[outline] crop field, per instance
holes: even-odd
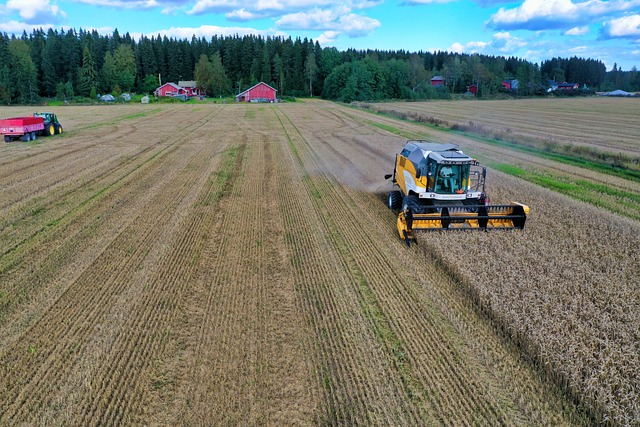
[[[277,104],[118,105],[54,109],[66,129],[62,136],[0,145],[0,425],[386,425],[640,425],[640,247],[639,186],[634,177],[593,164],[568,163],[566,157],[553,158],[457,132],[322,101]],[[489,165],[488,192],[493,203],[516,200],[532,207],[524,232],[435,232],[419,235],[418,244],[408,249],[396,234],[395,213],[386,208],[386,193],[392,188],[382,177],[392,171],[395,155],[410,137],[456,143]],[[0,107],[0,117],[27,115],[32,109]],[[638,156],[640,142],[629,137],[623,148],[631,156]],[[587,189],[579,195],[571,194],[571,185]]]

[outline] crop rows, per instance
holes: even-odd
[[[408,250],[397,236],[394,213],[385,208],[386,174],[404,140],[398,133],[422,134],[423,127],[319,101],[273,105],[164,106],[152,111],[139,106],[95,107],[75,111],[63,137],[29,145],[7,144],[0,151],[0,204],[0,424],[38,425],[354,425],[584,425],[592,422],[634,424],[633,401],[637,401],[637,313],[638,224],[504,175],[492,173],[489,191],[494,201],[526,196],[533,209],[525,233],[436,233],[420,236],[419,245]],[[620,243],[616,249],[606,246],[610,239]]]
[[[393,238],[391,233],[376,234],[381,218],[377,215],[388,216],[388,211],[381,209],[379,199],[348,189],[362,186],[354,176],[366,177],[366,171],[358,165],[353,165],[347,157],[340,155],[339,150],[350,151],[349,144],[332,137],[314,137],[312,143],[297,135],[296,153],[311,150],[310,164],[303,166],[305,171],[327,171],[345,169],[351,166],[359,169],[360,174],[349,171],[350,182],[340,185],[330,174],[320,172],[324,177],[309,177],[308,190],[324,223],[332,242],[336,247],[350,279],[353,295],[364,318],[360,322],[368,323],[391,362],[392,371],[388,378],[395,378],[405,397],[394,405],[407,405],[402,411],[408,424],[424,424],[443,417],[445,424],[457,425],[475,422],[494,424],[515,422],[518,416],[507,411],[493,399],[509,401],[507,396],[500,396],[499,389],[474,381],[474,374],[458,363],[463,358],[468,364],[475,357],[451,345],[452,337],[461,331],[454,330],[437,310],[429,309],[432,303],[424,294],[423,286],[434,286],[416,278],[420,285],[411,285],[406,263],[398,261],[403,253],[390,251],[387,246],[376,245],[377,241]],[[545,406],[543,402],[529,395],[528,399],[536,411]],[[431,277],[434,281],[447,280],[442,272],[435,268]],[[321,113],[315,117],[326,123],[341,120]],[[349,414],[332,414],[334,423],[348,418]],[[349,131],[355,140],[360,137],[351,123]],[[345,390],[326,398],[333,400],[349,390]],[[538,421],[543,423],[552,411],[544,413]],[[330,127],[340,134],[345,130],[335,125]],[[315,315],[324,320],[328,314],[323,312]],[[289,130],[292,139],[296,139],[296,130]],[[349,396],[350,401],[358,402],[357,396]],[[347,380],[338,380],[337,384],[348,384]],[[460,308],[462,312],[468,311],[470,307]],[[303,242],[305,248],[309,247],[309,242]],[[341,405],[333,404],[334,408],[340,409]],[[478,369],[487,369],[480,366],[474,365]],[[365,401],[361,410],[366,410]]]
[[[640,270],[638,250],[640,244],[637,221],[627,220],[491,170],[487,188],[493,202],[515,200],[531,205],[532,212],[524,233],[440,233],[424,234],[420,239],[426,255],[441,260],[454,276],[460,278],[473,299],[488,310],[491,316],[512,340],[525,348],[525,353],[556,383],[589,408],[592,417],[600,423],[635,425],[640,419],[638,411],[639,382],[638,335],[640,314],[637,305],[639,284],[636,272]],[[531,156],[521,156],[506,149],[496,150],[491,146],[460,136],[429,129],[427,139],[460,144],[464,149],[468,146],[490,158],[499,155],[507,162],[561,170],[565,165],[546,164]],[[569,168],[572,172],[638,193],[630,182],[575,168]],[[407,131],[420,132],[420,126],[381,117],[380,121]],[[370,115],[355,114],[362,120],[372,120]]]

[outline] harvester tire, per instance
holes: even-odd
[[[393,210],[399,210],[402,204],[402,195],[400,191],[390,191],[388,197],[388,207]]]
[[[409,210],[413,213],[421,213],[420,211],[420,207],[418,198],[414,195],[404,196],[402,203],[402,209],[400,210],[405,211]]]

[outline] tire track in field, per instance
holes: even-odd
[[[372,205],[381,205],[380,201],[370,195],[363,204],[361,195],[346,187],[339,186],[331,176],[325,175],[314,181],[315,190],[328,200],[325,206],[330,212],[330,217],[341,219],[332,221],[339,230],[335,234],[337,242],[344,240],[344,246],[352,248],[343,255],[352,257],[357,267],[357,277],[367,285],[362,286],[363,299],[372,305],[371,310],[383,316],[380,325],[381,330],[390,329],[393,334],[385,340],[393,352],[405,353],[410,362],[404,364],[401,357],[398,364],[400,372],[409,379],[405,384],[414,385],[418,382],[420,394],[429,396],[429,404],[444,424],[455,425],[478,422],[482,424],[500,424],[523,423],[522,415],[513,409],[503,410],[504,401],[509,402],[509,396],[497,387],[505,379],[492,379],[490,370],[479,376],[464,365],[465,357],[474,369],[482,368],[477,355],[470,351],[458,336],[459,320],[452,321],[445,318],[445,313],[451,318],[455,311],[442,313],[432,308],[434,302],[424,299],[424,291],[409,282],[406,265],[396,261],[407,257],[404,253],[389,253],[388,245],[377,245],[380,240],[370,236],[379,234],[377,227],[365,227],[380,221],[379,217],[370,213]],[[339,156],[335,158],[335,149],[331,146],[328,155],[323,140],[331,138],[324,134],[307,145],[314,154],[317,162],[324,158],[327,163],[332,163],[332,169],[341,169],[335,165],[346,164]],[[530,420],[544,420],[531,409],[539,405],[544,408],[544,402],[537,398],[525,411]],[[431,276],[439,281],[449,281],[447,274],[436,267]],[[558,415],[558,407],[549,409],[547,413]],[[415,258],[415,265],[424,265],[424,259]],[[457,303],[463,314],[470,309]],[[397,238],[390,232],[391,236],[377,236],[381,239]],[[316,170],[330,170],[325,166],[319,165]],[[495,337],[490,333],[488,342],[496,341]],[[425,273],[417,269],[416,278]],[[444,300],[447,305],[456,302]],[[432,338],[425,342],[424,335]],[[409,395],[413,395],[416,391],[411,389]]]
[[[291,206],[286,211],[289,227],[292,231],[288,239],[301,286],[300,293],[310,323],[316,333],[318,381],[324,391],[325,406],[322,410],[321,420],[326,423],[415,425],[435,422],[427,413],[397,397],[405,395],[401,379],[394,371],[393,361],[379,344],[378,333],[372,326],[373,314],[362,309],[357,282],[350,264],[344,258],[343,249],[331,238],[337,231],[331,223],[327,221],[325,208],[317,201],[320,196],[304,172],[311,168],[305,166],[282,187],[284,206]],[[290,140],[290,155],[281,156],[291,162],[286,167],[302,164],[307,148],[301,136],[279,109],[279,119]]]
[[[193,154],[181,161],[184,177],[176,181],[182,185],[177,186],[179,193],[160,192],[151,208],[159,212],[141,212],[128,229],[114,240],[111,251],[105,253],[65,292],[57,303],[47,312],[45,317],[29,329],[29,337],[40,337],[33,346],[44,349],[36,354],[36,365],[41,367],[26,377],[30,379],[18,389],[11,387],[13,381],[9,381],[7,389],[9,396],[8,401],[14,404],[2,411],[8,419],[26,417],[30,411],[29,402],[46,402],[50,392],[77,360],[81,353],[74,343],[84,343],[93,331],[94,322],[87,319],[99,319],[105,315],[119,294],[126,290],[130,273],[142,265],[151,245],[158,232],[156,224],[161,224],[170,218],[179,202],[186,192],[196,172],[186,167]],[[23,375],[31,369],[20,369],[21,359],[15,359],[16,348],[3,354],[3,368],[8,368],[10,372],[22,371]],[[56,320],[68,323],[68,319],[74,319],[63,327],[56,325]],[[121,268],[115,271],[110,267],[121,263]],[[43,359],[47,361],[41,366],[37,361]],[[5,377],[15,379],[5,371]],[[148,221],[149,217],[154,218],[155,222]]]
[[[11,317],[11,321],[3,324],[0,330],[0,341],[4,344],[10,342],[9,338],[19,336],[14,329],[25,327],[25,319],[35,319],[34,315],[53,303],[51,294],[58,295],[83,272],[92,259],[99,256],[133,219],[137,209],[142,207],[158,190],[158,184],[171,178],[162,168],[165,161],[159,156],[154,163],[145,163],[144,167],[137,167],[135,172],[118,181],[118,185],[109,187],[100,203],[86,204],[83,208],[40,235],[32,243],[29,249],[17,254],[13,260],[2,259],[3,261],[13,263],[13,267],[0,274],[0,290],[16,297],[13,302],[9,300],[1,307],[4,316],[24,299],[31,301],[24,314],[16,313]],[[108,238],[108,234],[99,234],[99,229],[114,230]],[[88,257],[77,258],[73,253],[87,253]],[[135,190],[142,195],[135,198]],[[13,333],[9,333],[7,329],[13,329]],[[124,214],[117,218],[116,213]],[[89,201],[96,202],[95,198]]]
[[[82,404],[83,425],[99,425],[105,420],[117,425],[141,413],[140,403],[143,393],[148,385],[146,380],[153,358],[161,357],[172,331],[174,322],[195,267],[193,259],[197,259],[201,250],[203,231],[202,226],[207,210],[198,208],[216,189],[215,180],[211,178],[219,164],[218,159],[212,161],[213,150],[211,146],[208,151],[199,153],[187,167],[193,171],[193,175],[185,182],[189,190],[175,209],[173,217],[163,225],[163,234],[167,235],[168,242],[160,246],[172,248],[161,254],[149,254],[149,264],[161,266],[147,278],[147,282],[133,303],[122,302],[126,307],[122,311],[139,313],[126,323],[120,322],[119,333],[113,337],[112,344],[104,350],[104,357],[95,357],[95,364],[85,360],[88,365],[98,366],[91,377],[99,380],[96,385],[87,389],[87,397]]]
[[[197,273],[199,290],[194,300],[203,302],[193,308],[197,322],[191,321],[188,352],[181,370],[187,374],[175,392],[182,403],[166,423],[171,424],[181,419],[188,424],[217,425],[224,423],[243,425],[278,425],[307,424],[312,417],[308,401],[313,401],[306,379],[309,375],[304,360],[305,353],[299,339],[292,277],[284,254],[280,253],[283,247],[282,222],[273,196],[279,176],[274,169],[274,157],[270,132],[262,130],[268,123],[259,115],[244,121],[237,137],[242,141],[223,197],[220,201],[219,213],[204,260]]]
[[[7,165],[12,167],[7,169],[3,168],[7,173],[0,174],[0,182],[11,176],[16,176],[22,173],[26,177],[32,177],[38,174],[42,167],[49,164],[53,161],[58,160],[72,154],[84,151],[88,148],[93,148],[101,145],[108,141],[128,138],[132,134],[131,127],[135,128],[136,124],[149,118],[150,117],[141,117],[139,121],[134,121],[118,124],[116,121],[120,119],[126,120],[127,115],[119,118],[113,118],[114,122],[110,127],[101,127],[105,134],[92,134],[92,142],[87,144],[84,141],[81,146],[71,145],[68,139],[64,139],[64,145],[60,143],[60,138],[52,137],[47,137],[46,141],[52,143],[46,147],[46,151],[41,151],[34,153],[30,149],[25,155],[18,158],[2,157],[0,162],[0,166]],[[172,111],[165,111],[153,117],[153,121],[157,121],[160,117],[167,117],[171,115]],[[73,132],[84,130],[80,127],[73,130]],[[27,164],[20,166],[21,161],[26,161]],[[65,130],[65,138],[68,138],[68,131]],[[44,160],[39,158],[45,156]],[[45,157],[53,155],[53,157]]]
[[[71,186],[66,186],[57,191],[51,191],[50,186],[43,199],[28,201],[24,203],[14,203],[5,220],[0,222],[0,227],[3,231],[3,237],[10,240],[0,239],[3,255],[16,248],[22,238],[22,243],[43,230],[37,226],[42,223],[44,217],[53,222],[58,222],[60,213],[73,208],[74,201],[78,198],[78,188],[85,188],[92,194],[99,190],[99,186],[108,186],[113,185],[141,166],[139,161],[151,160],[166,150],[170,149],[175,145],[174,136],[170,135],[159,140],[157,144],[142,147],[135,155],[118,164],[117,168],[103,170],[88,179],[74,179]],[[177,130],[179,134],[192,125],[196,129],[210,119],[205,117],[193,123],[186,124]],[[11,230],[18,229],[25,233],[31,233],[26,237],[22,237]],[[32,223],[32,227],[26,227],[21,222],[28,221]],[[8,249],[3,247],[7,245]]]

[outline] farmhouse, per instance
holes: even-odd
[[[276,98],[276,94],[277,90],[263,82],[261,82],[242,92],[236,96],[236,102],[275,102]]]
[[[204,95],[204,93],[201,89],[197,87],[196,81],[179,81],[178,84],[179,87],[183,88],[188,96],[197,96]]]
[[[445,84],[445,78],[442,76],[434,76],[431,80],[431,86],[437,87],[440,86],[444,86]]]
[[[158,97],[162,96],[165,97],[172,97],[182,95],[188,95],[186,89],[174,83],[170,82],[163,85],[159,87],[154,91],[154,95]]]

